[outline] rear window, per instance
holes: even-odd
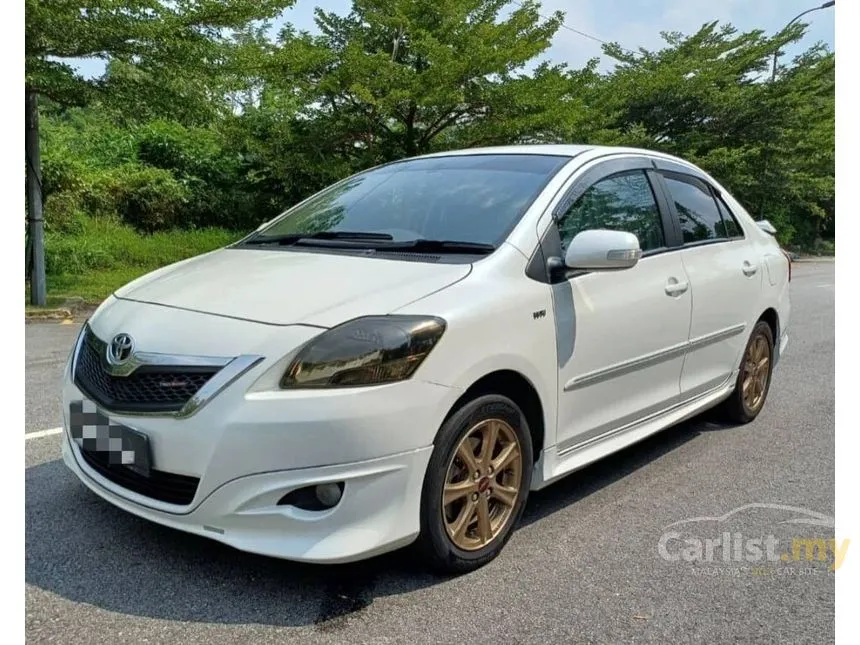
[[[693,243],[710,240],[726,238],[726,230],[719,210],[710,191],[706,185],[693,177],[682,177],[665,174],[664,178],[676,208],[681,225],[684,243]]]
[[[744,233],[736,219],[722,198],[718,194],[716,199],[719,210],[723,219],[726,231],[727,237],[732,238],[739,237],[743,237]]]

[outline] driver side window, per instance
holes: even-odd
[[[644,171],[638,170],[614,175],[599,181],[586,190],[580,198],[570,206],[558,222],[558,228],[561,236],[562,248],[566,249],[570,242],[579,232],[594,229],[608,229],[634,233],[637,237],[643,252],[663,247],[665,243],[661,217],[650,183]]]

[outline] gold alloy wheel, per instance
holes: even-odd
[[[758,334],[749,346],[744,359],[744,374],[742,382],[743,400],[745,405],[750,412],[756,412],[763,402],[769,377],[770,353],[768,341],[763,334]]]
[[[457,548],[469,551],[480,549],[490,543],[507,526],[518,500],[523,468],[519,438],[509,423],[499,419],[487,419],[472,427],[460,442],[448,467],[442,497],[442,514],[448,536]]]

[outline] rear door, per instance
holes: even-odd
[[[671,170],[663,169],[659,172],[670,209],[681,229],[682,248],[679,254],[690,282],[692,297],[692,312],[687,351],[681,376],[680,387],[682,398],[690,398],[719,386],[731,377],[738,365],[753,324],[758,315],[763,267],[754,246],[745,238],[743,230],[718,193],[704,178],[685,173],[679,165]]]

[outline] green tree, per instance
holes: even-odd
[[[303,108],[299,115],[315,149],[329,155],[353,160],[360,166],[427,152],[452,132],[483,123],[482,139],[495,140],[506,122],[522,134],[546,125],[552,101],[539,105],[535,98],[544,91],[557,96],[567,80],[563,68],[544,66],[531,76],[524,71],[527,64],[547,49],[562,20],[560,12],[545,20],[540,18],[538,2],[528,0],[505,16],[500,15],[508,0],[439,0],[431,3],[406,0],[354,0],[350,14],[344,17],[318,9],[315,18],[322,35],[314,36],[285,28],[269,60],[268,83],[272,88],[301,89]]]
[[[355,0],[346,16],[317,11],[318,36],[285,27],[273,41],[267,21],[294,0],[27,0],[26,75],[28,106],[28,210],[33,241],[41,234],[40,199],[47,196],[51,241],[117,225],[118,218],[144,231],[213,226],[247,230],[321,188],[363,168],[412,155],[454,148],[523,143],[592,143],[661,149],[700,164],[738,196],[754,216],[773,220],[782,242],[806,246],[833,232],[834,188],[834,54],[819,44],[781,66],[773,83],[768,72],[773,51],[803,37],[804,25],[795,25],[774,36],[708,23],[692,35],[664,33],[665,45],[653,51],[607,47],[604,52],[616,61],[615,69],[600,73],[595,59],[576,69],[542,60],[560,24],[561,14],[541,19],[537,0],[511,4],[505,0]],[[613,212],[620,228],[647,215],[593,198],[588,213]],[[96,79],[81,78],[71,63],[79,57],[105,60],[107,73]],[[43,164],[39,160],[36,97],[41,99]]]
[[[80,105],[98,96],[107,101],[113,95],[121,100],[126,111],[137,105],[168,104],[174,110],[205,105],[201,97],[219,103],[218,86],[213,94],[209,81],[231,72],[231,29],[245,29],[251,21],[272,19],[295,0],[83,0],[26,0],[25,83],[27,126],[28,219],[32,257],[31,303],[41,305],[45,302],[41,180],[40,175],[37,96],[43,96],[60,105]],[[107,61],[112,72],[97,80],[83,78],[72,64],[73,59],[96,58]]]
[[[612,125],[630,144],[667,151],[702,165],[737,195],[753,216],[773,220],[783,242],[811,243],[828,217],[832,217],[833,175],[834,56],[819,44],[800,56],[773,83],[769,82],[769,66],[774,50],[801,39],[805,26],[797,25],[769,39],[760,30],[738,33],[732,26],[707,23],[695,35],[663,34],[668,46],[655,52],[642,50],[634,55],[613,44],[605,51],[619,62],[615,70],[604,78],[601,103],[612,118]]]

